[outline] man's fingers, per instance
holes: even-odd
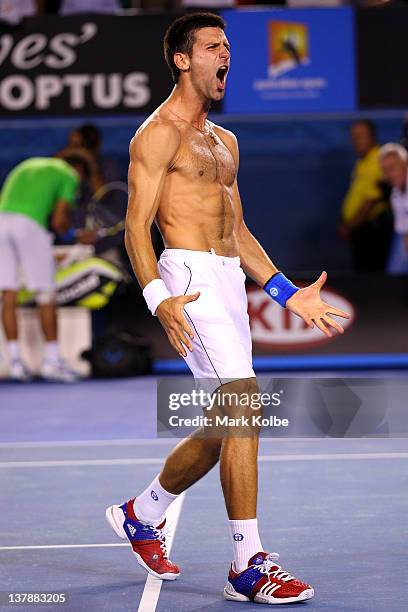
[[[319,318],[317,319],[313,319],[314,324],[328,337],[332,337],[332,333],[326,324]]]
[[[323,271],[319,277],[313,284],[314,285],[319,289],[323,286],[327,279],[327,275],[326,271]]]
[[[197,292],[193,294],[189,294],[184,296],[181,296],[181,300],[183,304],[197,300],[200,295],[200,291],[197,291]]]
[[[193,338],[192,332],[190,328],[185,320],[181,319],[182,320],[178,321],[177,320],[178,326],[172,326],[169,331],[170,336],[173,345],[179,353],[182,356],[186,357],[187,353],[186,354],[185,346],[191,352],[193,349],[193,347],[189,337]]]
[[[351,314],[347,312],[335,307],[330,305],[331,304],[325,304],[326,308],[326,312],[332,314],[348,319],[351,318]]]
[[[182,314],[179,321],[178,322],[184,333],[192,339],[194,338],[194,335],[192,330],[190,326],[187,321],[186,317]]]
[[[185,329],[182,324],[180,324],[179,335],[179,340],[190,350],[188,351],[192,351],[192,345],[189,336],[191,337],[189,328]]]
[[[171,343],[180,356],[184,357],[188,356],[186,350],[181,341],[178,335],[174,332],[170,332],[169,337]]]
[[[344,328],[337,322],[329,316],[327,315],[325,315],[323,319],[324,322],[332,327],[341,334],[344,333]]]

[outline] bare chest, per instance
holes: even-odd
[[[193,134],[191,130],[184,135],[173,170],[182,176],[191,180],[198,180],[202,182],[217,182],[229,188],[234,182],[236,175],[235,161],[229,150],[215,133],[210,134],[202,134],[195,130]]]

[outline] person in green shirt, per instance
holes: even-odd
[[[65,159],[38,157],[27,159],[15,167],[6,178],[0,196],[0,290],[2,298],[2,321],[6,337],[10,361],[10,377],[17,380],[29,380],[30,374],[21,359],[18,341],[17,311],[17,294],[20,287],[24,286],[29,290],[35,292],[40,313],[40,318],[45,341],[44,359],[40,374],[47,379],[69,381],[74,380],[75,376],[59,355],[57,337],[57,315],[54,280],[55,266],[52,248],[53,236],[48,230],[49,226],[56,234],[65,234],[70,226],[70,208],[74,203],[77,190],[81,181],[85,179],[87,172],[87,162],[79,156],[72,156]]]

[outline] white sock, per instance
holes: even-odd
[[[12,361],[17,360],[20,358],[20,349],[19,342],[15,340],[11,341],[7,341],[7,347],[9,356]]]
[[[54,361],[52,362],[58,361],[59,357],[59,353],[58,342],[56,341],[48,341],[50,342],[45,342],[44,347],[44,359],[48,361]]]
[[[137,518],[143,522],[152,525],[157,526],[163,521],[165,512],[170,504],[178,497],[178,495],[172,494],[165,490],[159,482],[159,478],[157,475],[152,483],[138,496],[136,498],[134,502],[134,511]]]
[[[229,520],[230,531],[232,540],[234,555],[234,568],[236,572],[240,572],[247,568],[249,559],[257,553],[263,551],[263,548],[260,539],[258,529],[258,520],[256,519],[240,520]]]

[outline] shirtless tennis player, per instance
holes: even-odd
[[[126,246],[148,306],[161,323],[172,345],[185,360],[196,379],[214,379],[214,387],[227,387],[231,393],[257,393],[256,378],[252,367],[251,344],[243,270],[280,304],[300,316],[311,328],[315,325],[328,336],[344,330],[330,315],[348,318],[348,314],[323,302],[318,293],[327,279],[325,271],[311,286],[298,289],[275,266],[245,224],[237,185],[238,145],[233,133],[206,119],[211,102],[223,99],[230,62],[230,47],[224,31],[225,23],[218,15],[192,13],[179,18],[169,27],[164,40],[165,57],[176,84],[171,95],[140,127],[131,142],[129,177],[130,195],[126,231]],[[257,522],[257,466],[258,436],[204,437],[198,431],[177,445],[168,457],[161,472],[141,494],[120,506],[112,506],[106,511],[107,520],[119,536],[130,541],[137,560],[152,576],[172,580],[179,576],[181,570],[167,558],[163,529],[166,509],[184,491],[204,476],[218,461],[233,547],[233,559],[224,593],[226,599],[271,604],[287,603],[310,599],[315,594],[311,586],[296,579],[278,564],[276,553],[268,554],[261,543]],[[159,227],[166,247],[157,263],[151,241],[150,228],[155,219]]]

